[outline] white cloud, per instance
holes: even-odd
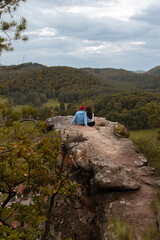
[[[135,46],[144,45],[147,43],[143,42],[131,42],[132,45],[137,45]]]
[[[3,62],[7,61],[10,65],[25,57],[26,60],[42,63],[48,65],[66,65],[76,67],[90,66],[91,67],[109,67],[132,69],[146,69],[151,64],[159,65],[160,37],[159,22],[160,18],[159,14],[160,6],[159,0],[80,0],[27,0],[25,4],[23,3],[16,16],[25,16],[28,20],[28,27],[27,32],[29,36],[30,40],[25,44],[21,42],[14,43],[15,48],[15,52],[11,53],[5,53],[1,58]],[[147,60],[145,61],[146,56]]]
[[[54,36],[56,33],[57,32],[53,29],[47,27],[43,29],[42,30],[39,34],[43,36]]]

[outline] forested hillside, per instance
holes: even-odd
[[[34,72],[32,68],[28,67],[28,72],[26,67],[24,71],[24,68],[16,70],[8,71],[0,73],[0,83],[3,87],[2,90],[2,94],[6,97],[10,99],[15,104],[24,104],[28,103],[35,106],[39,106],[43,103],[47,101],[48,98],[57,98],[61,102],[77,102],[81,101],[86,98],[89,98],[96,95],[96,96],[107,93],[114,92],[114,87],[110,84],[101,80],[86,72],[75,68],[65,67],[53,67],[43,68],[40,70],[36,68]]]
[[[156,76],[148,74],[139,74],[121,69],[113,69],[109,68],[103,69],[90,69],[92,68],[79,69],[68,67],[48,67],[35,63],[26,63],[21,65],[5,67],[0,67],[0,83],[3,87],[2,94],[6,97],[14,104],[31,104],[35,106],[40,106],[50,98],[57,98],[61,102],[69,102],[67,103],[79,102],[85,99],[105,96],[106,94],[110,94],[127,91],[147,90],[148,91],[160,92],[160,76]]]
[[[103,116],[107,119],[111,121],[116,121],[124,124],[127,128],[138,129],[143,129],[151,127],[159,127],[160,125],[160,94],[156,94],[144,92],[131,92],[129,93],[125,92],[127,93],[116,94],[104,97],[104,98],[96,102],[94,106],[95,106],[95,112],[97,116]]]
[[[94,69],[90,68],[85,68],[84,70],[89,73],[93,75],[98,78],[111,83],[123,84],[128,90],[132,87],[132,90],[137,88],[137,89],[150,91],[159,92],[160,92],[160,75],[158,75],[158,68],[160,74],[160,68],[158,67],[157,66],[156,71],[149,71],[146,73],[138,74],[134,72],[129,71],[122,69],[103,68],[103,69],[98,68]],[[154,73],[154,74],[151,73],[155,72]]]
[[[157,66],[153,68],[146,72],[148,74],[156,75],[160,75],[160,66]]]
[[[32,72],[37,72],[47,67],[45,66],[37,63],[33,63],[29,62],[31,63],[25,63],[17,65],[4,66],[0,66],[0,82],[1,84],[13,79],[17,77],[20,77]]]
[[[33,115],[31,112],[34,112],[34,116],[38,118],[43,114],[43,118],[48,116],[50,111],[53,109],[55,115],[63,115],[74,114],[80,104],[88,105],[88,101],[89,101],[96,115],[104,117],[112,121],[117,121],[124,124],[129,128],[134,129],[138,129],[151,127],[151,119],[157,119],[157,122],[152,121],[152,126],[156,127],[160,127],[160,119],[157,117],[160,116],[160,76],[147,73],[143,74],[139,74],[121,69],[90,69],[92,68],[79,69],[68,67],[47,67],[37,64],[28,63],[15,66],[11,66],[4,68],[0,67],[0,83],[2,86],[2,95],[6,97],[12,105],[16,104],[21,105],[28,104],[33,107],[40,107],[50,99],[55,99],[62,104],[59,106],[51,106],[51,108],[38,110],[41,114],[35,114],[35,111],[29,111],[29,116]]]

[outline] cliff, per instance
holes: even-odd
[[[95,118],[96,124],[94,127],[71,125],[72,116],[63,117],[59,116],[47,120],[48,124],[53,125],[58,130],[65,130],[65,134],[68,139],[74,138],[78,135],[84,136],[84,140],[77,144],[73,144],[71,148],[74,153],[76,152],[78,157],[76,158],[75,167],[78,171],[77,179],[81,184],[82,188],[77,197],[72,204],[72,208],[70,200],[66,201],[57,202],[57,209],[53,214],[53,232],[58,240],[69,238],[80,240],[111,240],[115,239],[108,229],[110,220],[117,214],[123,221],[127,221],[131,226],[135,226],[134,231],[134,239],[143,239],[144,233],[149,226],[153,226],[159,229],[159,221],[158,216],[153,213],[150,205],[156,198],[155,186],[160,186],[160,180],[155,174],[155,170],[147,165],[147,161],[143,155],[135,151],[135,147],[130,139],[117,137],[114,133],[116,123],[108,121],[104,118]],[[85,154],[85,162],[82,156]]]

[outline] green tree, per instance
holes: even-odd
[[[144,109],[148,116],[149,121],[149,125],[152,127],[160,127],[160,103],[159,103],[155,101],[152,101],[146,105]]]
[[[137,151],[141,152],[147,159],[148,161],[149,166],[150,166],[154,167],[157,171],[158,175],[160,175],[160,165],[159,160],[160,154],[159,141],[153,138],[146,139],[144,138],[140,138],[138,139],[134,139],[133,141],[136,147]]]
[[[3,0],[1,1],[0,2],[0,28],[1,32],[0,39],[0,54],[1,54],[3,50],[10,51],[14,50],[13,49],[12,44],[12,40],[16,40],[21,39],[25,41],[28,39],[27,36],[21,34],[26,28],[26,19],[22,17],[19,23],[15,21],[13,17],[14,13],[18,7],[20,3],[20,2],[24,2],[26,0]],[[10,18],[8,21],[5,20],[6,16],[7,14],[7,19]]]
[[[65,104],[64,103],[60,103],[60,110],[65,110]]]
[[[28,106],[23,106],[21,109],[22,118],[35,118],[37,115],[38,114],[37,109],[27,105]]]
[[[72,195],[76,192],[77,183],[71,180],[70,172],[73,167],[73,159],[67,156],[69,145],[68,140],[62,142],[62,138],[60,132],[53,131],[47,134],[42,132],[42,126],[40,126],[34,132],[31,130],[23,131],[23,129],[19,130],[19,125],[16,125],[13,133],[6,136],[6,133],[4,127],[1,131],[1,136],[2,136],[0,144],[0,190],[2,197],[0,211],[0,239],[36,240],[37,239],[46,240],[50,230],[50,222],[52,210],[56,197]],[[16,221],[18,224],[17,228],[13,228],[13,221]],[[20,197],[19,200],[14,200],[14,197],[20,193]],[[23,199],[27,199],[30,204],[23,203]],[[21,192],[19,189],[21,185]]]

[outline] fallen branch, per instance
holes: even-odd
[[[0,152],[0,154],[1,154],[12,151],[14,148],[10,148],[12,149],[8,149]]]

